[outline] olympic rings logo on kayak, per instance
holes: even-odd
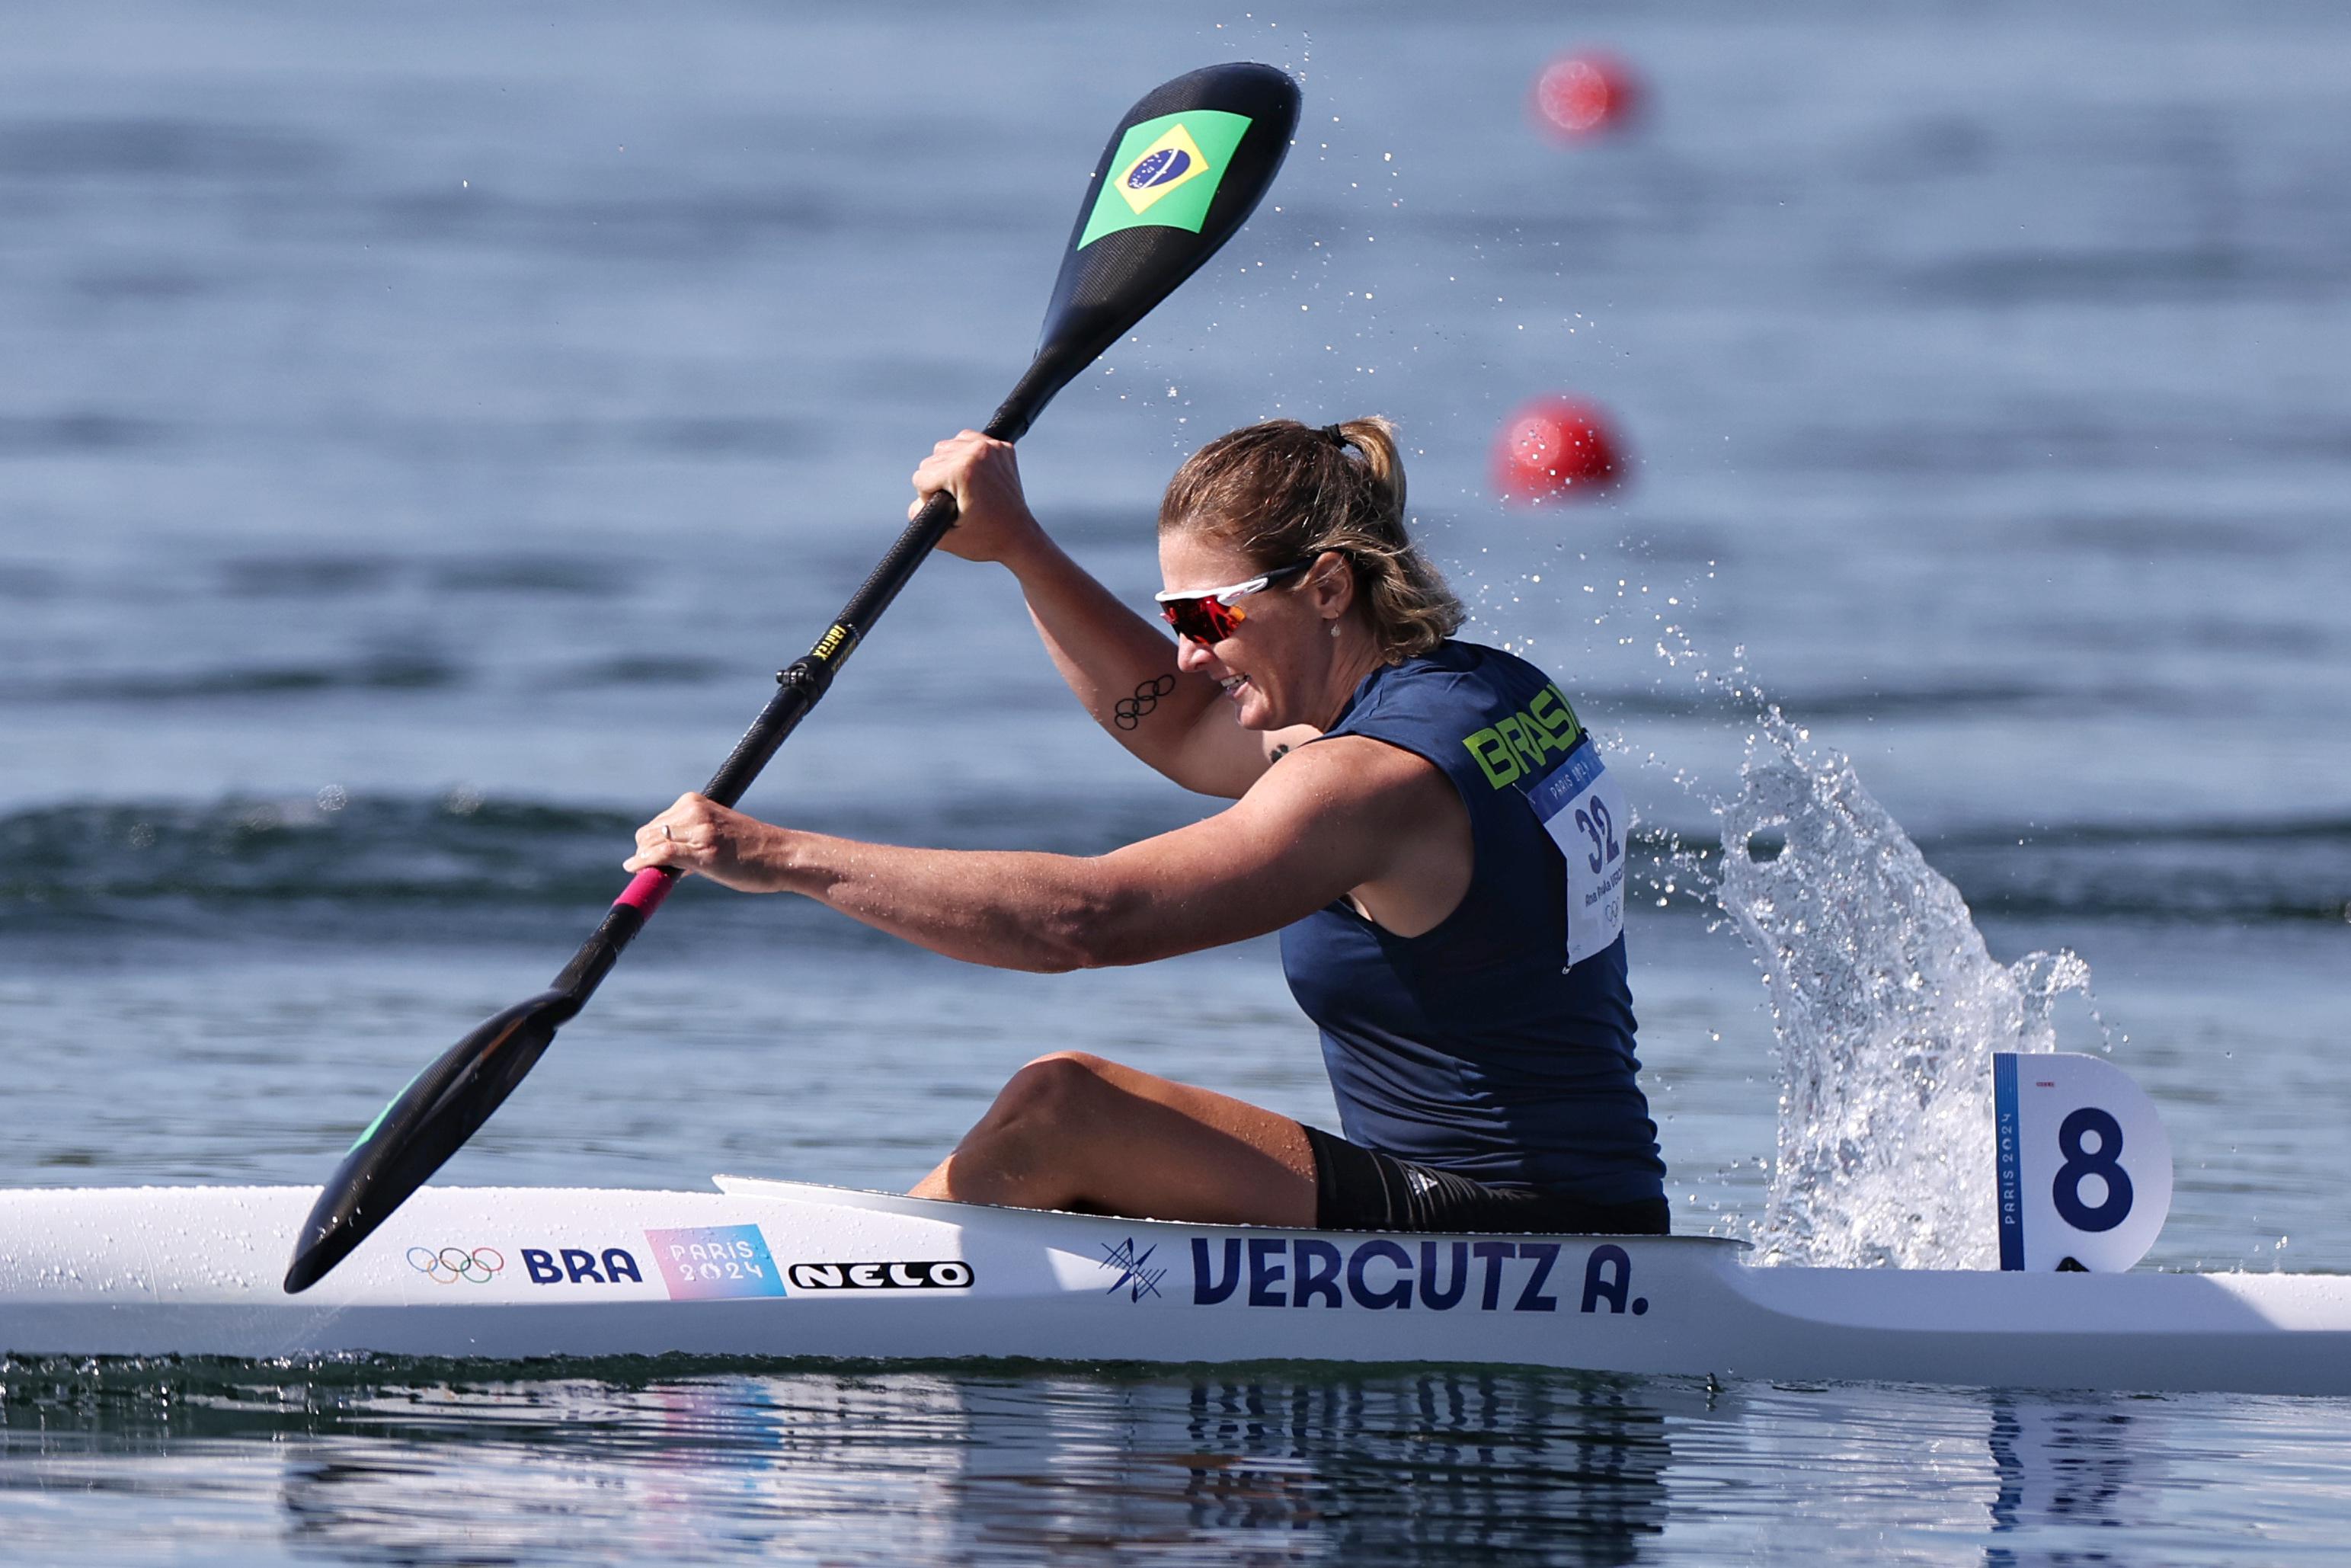
[[[435,1250],[419,1246],[409,1248],[406,1256],[409,1265],[439,1285],[451,1285],[462,1280],[472,1284],[486,1284],[504,1269],[504,1258],[496,1249],[484,1246],[468,1250],[454,1247],[444,1247]]]

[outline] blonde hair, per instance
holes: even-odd
[[[1466,613],[1438,571],[1407,537],[1405,527],[1405,476],[1391,422],[1374,414],[1317,429],[1286,418],[1268,421],[1230,432],[1193,454],[1170,481],[1159,510],[1159,531],[1199,531],[1235,546],[1251,564],[1266,571],[1332,550],[1347,560],[1382,656],[1391,664],[1431,652],[1461,625]]]

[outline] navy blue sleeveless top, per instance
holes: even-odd
[[[1530,1187],[1602,1205],[1661,1198],[1664,1169],[1638,1073],[1623,936],[1570,964],[1571,882],[1565,854],[1585,852],[1572,826],[1556,841],[1541,814],[1598,770],[1598,756],[1555,685],[1531,664],[1492,647],[1448,641],[1433,653],[1367,675],[1325,737],[1365,735],[1427,758],[1452,779],[1470,816],[1475,856],[1472,881],[1458,907],[1420,937],[1400,937],[1363,918],[1344,897],[1282,931],[1282,962],[1295,998],[1319,1029],[1344,1135],[1352,1142],[1494,1185]],[[1611,856],[1615,876],[1578,884],[1622,891],[1622,831],[1603,810],[1562,811],[1589,833],[1593,873]],[[1581,946],[1621,928],[1621,904],[1606,926],[1584,923]]]

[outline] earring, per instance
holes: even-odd
[[[1334,640],[1341,636],[1341,628],[1339,623],[1335,619],[1330,622],[1330,634]]]

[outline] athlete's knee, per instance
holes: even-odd
[[[1056,1074],[1082,1074],[1099,1080],[1105,1080],[1118,1069],[1115,1063],[1096,1054],[1080,1051],[1059,1051],[1033,1059],[1023,1066],[1022,1072],[1041,1070]]]
[[[1104,1059],[1081,1051],[1057,1051],[1033,1060],[1018,1071],[1000,1092],[994,1108],[1001,1116],[1063,1123],[1100,1102],[1113,1064]]]

